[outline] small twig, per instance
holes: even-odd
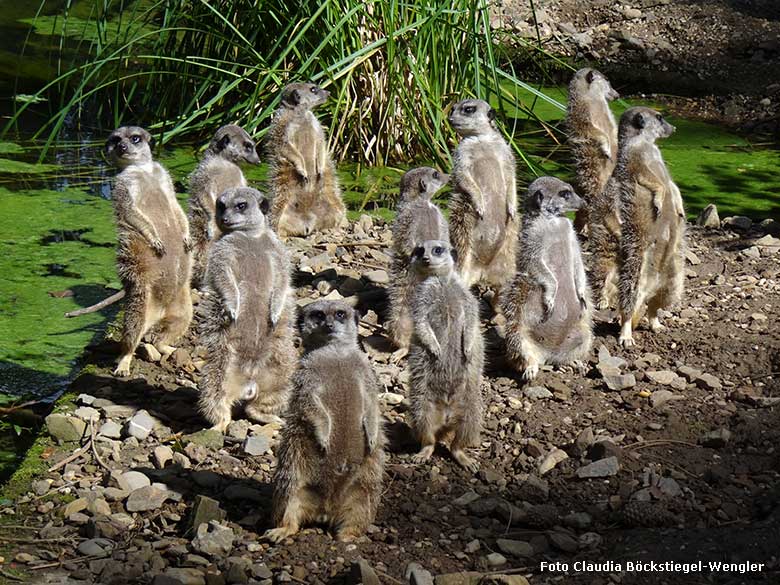
[[[395,584],[400,585],[404,585],[404,583],[398,580],[387,574],[377,570],[375,570],[378,576],[390,581]]]
[[[91,447],[92,452],[97,462],[105,469],[111,473],[111,470],[106,463],[102,460],[97,451],[95,439],[95,433],[93,420],[90,418],[89,422],[90,424],[90,429],[91,437],[90,441]]]
[[[638,442],[630,444],[624,447],[625,450],[631,449],[635,450],[647,447],[651,447],[672,444],[682,445],[690,447],[698,447],[699,445],[684,441],[665,439],[658,439],[656,440],[651,440]]]
[[[0,536],[0,541],[5,542],[10,542],[22,544],[31,544],[56,543],[71,542],[74,540],[71,538],[58,538],[42,539],[38,538],[34,539],[24,538],[20,538],[6,537]]]
[[[57,567],[62,566],[65,562],[70,563],[78,563],[104,558],[106,558],[102,555],[89,555],[87,556],[79,557],[77,558],[64,560],[42,565],[38,565],[28,568],[31,570],[38,570]]]
[[[15,581],[23,581],[23,579],[12,574],[7,572],[4,570],[0,568],[0,574],[8,579]]]
[[[77,449],[74,453],[48,469],[48,472],[52,472],[66,465],[79,457],[89,450],[91,445],[92,440],[90,437],[89,443],[86,445]]]
[[[388,245],[376,240],[362,240],[364,241],[351,242],[339,243],[338,246],[341,247],[355,247],[359,246],[374,247],[385,247]],[[326,247],[328,243],[315,244],[314,247]]]
[[[0,523],[0,529],[10,529],[27,530],[31,530],[36,531],[41,529],[41,527],[37,527],[20,525],[1,525]]]

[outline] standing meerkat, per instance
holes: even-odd
[[[416,274],[410,268],[410,253],[418,246],[427,240],[441,240],[449,243],[449,227],[439,207],[430,200],[449,180],[450,176],[430,167],[420,167],[406,172],[401,179],[398,212],[392,226],[393,242],[393,260],[391,264],[389,293],[390,301],[390,315],[388,325],[392,341],[399,349],[393,354],[392,359],[397,362],[407,354],[413,328],[409,300],[417,281]]]
[[[288,402],[290,380],[297,355],[293,341],[294,295],[290,286],[290,264],[287,251],[276,235],[267,225],[263,210],[267,211],[268,203],[258,191],[250,188],[229,189],[218,197],[216,205],[217,224],[223,235],[211,246],[205,277],[207,295],[204,302],[201,342],[206,348],[208,357],[201,382],[199,407],[202,413],[215,429],[224,432],[231,420],[232,405],[241,400],[249,401],[245,408],[248,418],[261,421],[282,413]]]
[[[570,220],[560,215],[579,209],[583,203],[569,184],[552,177],[543,177],[536,180],[529,186],[524,207],[517,261],[517,273],[511,287],[507,287],[502,296],[502,307],[506,320],[506,343],[509,362],[518,370],[523,370],[523,379],[530,380],[534,378],[543,364],[573,364],[583,368],[581,361],[590,351],[592,340],[592,308],[589,289],[582,259],[580,245]]]
[[[338,540],[351,540],[363,534],[375,517],[381,493],[385,455],[384,450],[385,438],[378,405],[379,383],[367,358],[358,345],[358,314],[344,301],[317,301],[304,307],[300,322],[304,354],[293,382],[293,395],[282,432],[274,481],[273,520],[276,528],[266,531],[265,537],[277,543],[296,533],[303,524],[314,521],[324,522],[332,526]]]
[[[272,216],[276,230],[281,236],[294,235],[308,235],[314,231],[338,227],[346,216],[333,162],[327,149],[327,143],[322,126],[312,111],[327,100],[329,92],[311,83],[293,83],[284,88],[279,109],[274,113],[267,140],[267,149],[270,162],[269,181],[272,199]]]
[[[154,344],[163,356],[168,356],[175,350],[171,345],[188,329],[192,314],[190,291],[191,257],[191,243],[187,218],[177,200],[169,174],[161,165],[153,160],[150,147],[151,135],[143,128],[131,126],[117,128],[106,141],[106,156],[119,170],[112,194],[118,236],[117,267],[127,297],[121,343],[121,355],[114,373],[118,376],[128,376],[134,352],[143,336],[154,327],[156,331]]]
[[[193,241],[193,283],[197,286],[201,285],[206,267],[208,250],[211,243],[220,236],[215,216],[216,198],[229,188],[246,187],[246,181],[239,164],[246,163],[255,165],[260,163],[255,143],[244,129],[236,125],[230,124],[218,129],[205,152],[202,159],[190,177],[189,217],[191,234]]]
[[[483,404],[481,385],[484,356],[477,301],[455,270],[451,245],[443,241],[425,241],[412,252],[412,268],[420,274],[421,281],[416,287],[410,301],[414,324],[414,330],[409,353],[410,383],[410,425],[421,443],[421,450],[413,457],[416,464],[430,459],[438,440],[448,442],[452,456],[461,466],[474,473],[479,465],[467,455],[464,448],[478,446],[482,422]]]
[[[568,104],[566,122],[569,132],[568,141],[571,147],[575,163],[576,183],[585,203],[575,214],[575,227],[578,232],[583,232],[587,225],[591,202],[603,191],[615,165],[618,150],[617,125],[608,103],[618,98],[619,94],[614,90],[605,76],[595,69],[583,68],[576,72],[569,85]]]
[[[453,193],[450,205],[450,227],[453,246],[457,252],[457,262],[462,277],[468,287],[482,281],[494,287],[493,306],[497,308],[500,288],[514,276],[517,233],[517,206],[515,158],[509,146],[497,129],[494,110],[485,101],[469,99],[456,103],[450,112],[449,121],[462,139],[454,153],[452,175]]]

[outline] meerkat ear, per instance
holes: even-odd
[[[643,129],[645,126],[645,121],[643,116],[641,112],[635,115],[633,121],[635,127],[639,129]]]
[[[300,94],[299,90],[295,89],[285,96],[284,101],[287,104],[291,106],[297,106],[300,102]]]
[[[259,197],[259,210],[260,210],[262,214],[267,216],[270,209],[270,204],[269,200],[265,197],[261,197],[260,199]]]
[[[542,190],[538,190],[533,194],[532,198],[535,208],[540,209],[544,196]]]
[[[231,141],[229,134],[226,134],[218,141],[217,146],[219,151],[223,150]]]
[[[452,258],[454,263],[457,263],[458,258],[458,254],[456,249],[453,247],[451,247],[450,250],[450,254]]]
[[[359,325],[360,319],[360,314],[357,310],[353,310],[353,314],[356,327],[360,326]]]
[[[594,74],[593,70],[589,70],[587,74],[586,75],[586,80],[588,84],[591,84],[594,80]]]
[[[419,187],[421,192],[422,193],[426,192],[427,188],[427,184],[425,180],[424,179],[420,179],[419,183]]]
[[[492,108],[491,107],[488,111],[488,119],[492,121],[495,120],[496,116],[496,111]]]

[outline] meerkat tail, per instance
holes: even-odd
[[[67,318],[71,318],[99,311],[100,310],[117,302],[126,296],[126,291],[123,289],[116,293],[91,306],[68,312],[63,315]]]

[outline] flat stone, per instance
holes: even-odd
[[[132,416],[139,410],[136,407],[128,405],[121,405],[111,404],[102,406],[100,407],[107,419],[113,419],[117,418],[124,419]]]
[[[172,448],[166,445],[160,445],[154,448],[153,457],[155,464],[159,469],[163,469],[168,461],[172,461],[173,457],[173,452]]]
[[[77,549],[80,554],[87,556],[107,556],[112,551],[115,546],[114,542],[108,539],[102,538],[95,538],[80,542]]]
[[[467,506],[473,502],[480,499],[480,495],[473,491],[469,491],[452,501],[455,506]]]
[[[552,531],[547,533],[548,538],[555,548],[568,553],[574,553],[578,551],[579,547],[579,541],[568,533],[556,531]]]
[[[532,386],[524,390],[524,393],[528,398],[533,400],[548,399],[553,397],[553,394],[546,388],[542,386]]]
[[[183,436],[182,441],[186,444],[195,444],[206,448],[215,450],[220,449],[224,446],[224,436],[218,431],[211,429],[203,429],[203,430]]]
[[[479,539],[475,539],[466,544],[464,548],[465,552],[471,554],[475,553],[481,549],[481,543]]]
[[[218,501],[203,495],[197,495],[194,500],[192,513],[190,521],[190,526],[196,531],[201,524],[207,524],[212,521],[220,522],[226,518],[226,512],[222,510]]]
[[[176,568],[167,568],[164,573],[156,575],[151,585],[206,585],[206,578],[202,569],[192,568],[174,567]]]
[[[271,579],[273,575],[272,571],[269,569],[265,563],[256,563],[251,566],[250,570],[254,578],[262,580],[267,579]]]
[[[49,434],[59,442],[64,442],[79,441],[84,435],[87,426],[85,422],[79,418],[59,413],[52,413],[47,416],[45,420]]]
[[[373,283],[382,285],[389,284],[390,280],[387,271],[379,269],[375,269],[364,273],[363,275],[368,281]]]
[[[742,250],[741,252],[744,256],[748,258],[759,259],[761,255],[760,249],[756,246],[751,246],[747,248]]]
[[[506,564],[507,560],[502,554],[498,553],[492,553],[487,555],[486,559],[489,566],[493,567],[500,566]]]
[[[644,374],[653,382],[657,384],[665,385],[670,386],[676,381],[678,377],[676,373],[672,371],[668,370],[661,370],[657,371],[648,371]]]
[[[157,421],[145,410],[139,410],[127,423],[125,429],[126,435],[137,438],[140,442],[146,439],[152,431]]]
[[[668,402],[675,400],[679,400],[683,399],[683,397],[668,390],[659,390],[652,393],[649,399],[650,404],[653,408],[657,408],[662,406]]]
[[[751,219],[745,216],[731,216],[724,219],[722,223],[724,227],[731,228],[740,231],[747,231],[751,228],[753,223]]]
[[[123,501],[129,496],[129,492],[123,489],[116,487],[109,486],[103,490],[103,494],[107,501],[115,501],[113,502]]]
[[[237,439],[243,441],[247,436],[249,430],[250,424],[248,421],[242,419],[240,420],[234,420],[229,423],[226,433],[229,437]]]
[[[159,509],[167,499],[172,496],[170,491],[162,490],[154,486],[146,486],[131,492],[127,500],[125,505],[128,512],[140,512]]]
[[[708,390],[719,390],[723,388],[721,381],[715,376],[711,374],[705,373],[696,379],[696,383],[700,388]]]
[[[609,368],[617,368],[618,370],[626,366],[627,364],[626,360],[618,356],[611,356],[606,346],[602,344],[599,348],[598,353],[598,368],[601,369],[602,367]]]
[[[349,577],[347,581],[348,585],[381,585],[381,582],[375,572],[366,560],[362,558],[359,558],[352,563]]]
[[[98,431],[98,435],[106,438],[113,439],[121,439],[121,426],[116,422],[112,420],[108,420],[102,425]]]
[[[257,456],[262,455],[270,451],[270,442],[267,436],[260,435],[255,435],[247,438],[244,442],[242,448],[245,453],[251,456]]]
[[[63,517],[68,518],[74,514],[81,512],[87,509],[88,501],[84,498],[78,498],[72,501],[65,505],[63,512]]]
[[[95,402],[96,398],[89,394],[82,393],[77,396],[76,401],[79,404],[87,406],[91,406]]]
[[[662,477],[657,482],[657,488],[667,497],[671,498],[680,496],[684,493],[676,480],[670,477]]]
[[[631,388],[636,386],[636,379],[633,373],[628,373],[630,374],[608,375],[603,377],[605,383],[608,389],[614,391],[619,391]]]
[[[727,428],[720,428],[709,432],[701,438],[701,442],[703,446],[713,448],[721,448],[726,446],[731,438],[732,434]]]
[[[116,476],[117,483],[120,489],[129,493],[141,488],[151,486],[151,481],[148,476],[138,471],[128,471]]]
[[[682,365],[678,370],[679,374],[683,376],[690,382],[694,382],[700,378],[703,373],[702,370],[685,365]]]
[[[97,422],[100,418],[100,412],[96,409],[89,406],[84,406],[77,408],[74,412],[75,415],[83,420],[88,421],[92,421]]]
[[[111,509],[109,505],[105,499],[100,498],[96,498],[88,503],[87,510],[94,516],[109,516],[111,513]]]
[[[555,448],[545,457],[538,467],[538,472],[541,477],[550,471],[560,463],[568,458],[568,454],[561,449]]]
[[[201,553],[211,556],[226,556],[233,549],[234,535],[233,530],[213,520],[208,523],[201,524],[197,527],[196,536],[192,542],[193,549]]]
[[[145,361],[149,362],[158,363],[161,361],[162,357],[161,353],[152,344],[148,343],[141,343],[138,348],[138,353],[139,357]]]
[[[692,266],[700,265],[701,261],[699,257],[692,251],[689,249],[685,249],[685,257],[689,264],[694,265]]]
[[[533,556],[534,552],[533,546],[528,542],[517,540],[501,539],[497,539],[496,543],[499,550],[504,553],[514,557],[529,557]]]
[[[612,456],[602,459],[580,468],[576,471],[576,475],[580,478],[596,478],[613,476],[617,474],[619,470],[619,463],[617,457]]]

